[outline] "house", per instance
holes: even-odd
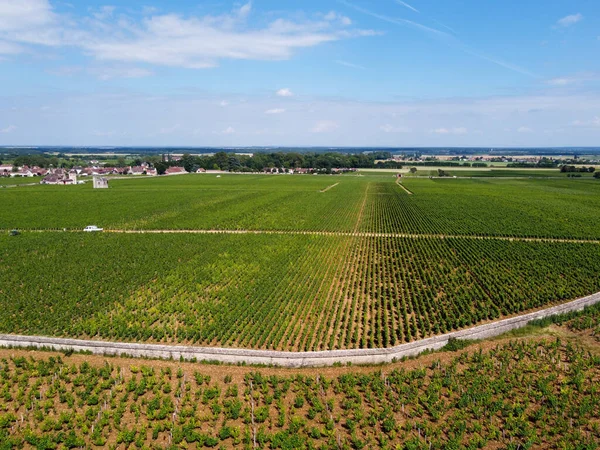
[[[13,166],[11,165],[0,165],[0,176],[11,176],[11,175],[13,171]]]
[[[28,168],[26,168],[24,167],[17,172],[12,174],[13,176],[26,177],[34,177],[35,175],[33,171]]]
[[[35,166],[32,170],[35,176],[46,176],[49,172],[47,169],[36,167]]]
[[[165,171],[165,175],[176,175],[185,174],[188,172],[182,167],[170,167]]]
[[[196,170],[196,173],[206,173],[206,169],[202,168],[200,168]]]
[[[146,175],[151,176],[157,176],[157,170],[154,168],[147,168],[146,171]]]
[[[146,171],[146,169],[144,167],[140,166],[136,166],[134,167],[130,167],[129,169],[129,173],[132,175],[143,175]]]
[[[108,179],[104,177],[95,177],[97,176],[93,177],[93,188],[96,189],[108,189]]]
[[[62,178],[56,175],[50,174],[43,178],[41,182],[39,183],[43,184],[54,185],[61,184],[61,182]]]

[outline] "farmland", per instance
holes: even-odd
[[[261,230],[350,232],[361,231],[456,235],[525,236],[563,238],[600,239],[600,223],[596,220],[600,205],[600,183],[593,179],[472,179],[405,179],[403,184],[416,195],[408,196],[395,182],[393,175],[339,176],[335,177],[231,175],[218,178],[208,175],[130,180],[115,180],[108,191],[93,190],[90,185],[78,186],[35,186],[2,192],[3,213],[0,217],[0,229],[80,229],[91,222],[107,229],[148,230],[172,229]],[[336,187],[320,192],[337,183]]]
[[[0,438],[3,448],[147,448],[151,449],[242,448],[390,448],[425,449],[462,448],[510,448],[557,449],[596,448],[600,433],[597,411],[600,406],[600,361],[597,334],[600,309],[596,308],[550,321],[561,325],[540,329],[530,336],[476,344],[465,349],[431,354],[380,368],[324,368],[317,371],[214,366],[168,361],[149,361],[60,353],[0,350]]]
[[[89,186],[32,186],[2,191],[1,229],[21,228],[21,236],[0,235],[0,332],[113,340],[299,351],[387,347],[455,330],[594,293],[600,290],[600,220],[600,183],[595,180],[481,179],[404,179],[402,188],[391,175],[316,176],[204,175],[140,179],[113,180],[109,190],[94,190]],[[89,236],[80,230],[93,223],[111,232]]]

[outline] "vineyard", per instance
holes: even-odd
[[[300,351],[389,347],[544,307],[600,291],[600,220],[600,183],[590,179],[396,179],[392,174],[335,176],[194,175],[174,177],[113,180],[109,190],[94,190],[89,186],[33,186],[2,190],[1,229],[21,228],[21,236],[0,235],[0,333],[7,333],[124,341]],[[79,232],[90,223],[114,232],[91,235]],[[131,234],[135,230],[181,231],[185,233]]]
[[[600,291],[600,245],[583,243],[507,241],[494,239],[373,237],[302,234],[166,234],[154,235],[142,234],[26,233],[18,237],[0,236],[0,332],[6,333],[93,338],[107,340],[197,344],[218,346],[301,351],[346,348],[371,348],[386,347],[450,331]]]
[[[600,308],[593,308],[585,312],[557,319],[570,339],[540,337],[480,344],[457,352],[436,353],[382,368],[327,368],[318,372],[211,366],[163,361],[146,361],[18,350],[0,350],[0,449],[110,448],[187,449],[211,448],[280,449],[307,448],[342,449],[385,448],[424,449],[469,448],[596,449],[600,438],[600,360],[597,344],[592,350],[581,347],[569,330],[574,329],[583,336],[597,328]]]
[[[383,233],[542,237],[559,238],[600,239],[600,222],[596,219],[600,208],[600,183],[593,179],[431,179],[406,178],[402,184],[416,195],[409,195],[395,184],[394,175],[293,176],[223,175],[220,179],[210,175],[194,175],[153,179],[113,180],[109,190],[93,190],[90,185],[78,186],[40,186],[0,191],[3,210],[0,219],[0,229],[64,229],[79,230],[91,223],[109,229],[142,230],[176,229],[181,230],[269,230],[350,233],[364,231]]]

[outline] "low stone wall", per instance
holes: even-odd
[[[285,367],[312,367],[333,365],[334,363],[373,364],[385,363],[404,357],[417,355],[426,350],[435,350],[444,347],[450,338],[463,339],[481,339],[493,337],[524,326],[530,321],[562,313],[581,310],[585,307],[600,302],[600,292],[580,299],[534,312],[474,327],[384,349],[361,349],[303,352],[290,352],[225,348],[112,342],[59,338],[0,334],[0,346],[48,348],[59,350],[89,351],[94,354],[107,355],[129,355],[138,357],[184,359],[208,360],[234,364],[238,363],[275,365]]]

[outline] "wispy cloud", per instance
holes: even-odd
[[[478,58],[492,63],[518,73],[532,77],[537,77],[532,72],[519,66],[485,54],[478,51],[474,50],[458,39],[454,35],[420,23],[406,19],[393,17],[373,12],[349,2],[346,0],[337,0],[342,4],[359,12],[389,23],[401,26],[408,26],[415,28],[441,40],[444,44],[458,49],[468,54]]]
[[[227,135],[231,135],[236,133],[236,130],[232,127],[230,126],[220,132],[219,134]]]
[[[417,13],[419,13],[419,10],[418,10],[409,4],[405,2],[400,0],[396,0],[396,3],[409,9]]]
[[[594,72],[584,72],[566,76],[558,77],[546,80],[546,84],[553,86],[564,87],[562,86],[578,85],[590,82],[595,82],[600,81],[600,73]]]
[[[568,27],[573,25],[579,22],[583,19],[583,15],[579,13],[576,14],[568,15],[562,18],[557,21],[557,25],[561,27]]]
[[[318,122],[312,127],[310,131],[313,133],[328,133],[334,131],[339,128],[339,123],[335,121],[329,120],[323,120]]]
[[[273,109],[269,109],[265,111],[265,114],[272,115],[276,115],[285,113],[286,110],[282,108],[275,108]]]
[[[408,26],[416,28],[426,32],[435,34],[441,36],[446,36],[451,37],[449,34],[439,30],[422,24],[417,22],[402,18],[397,18],[377,13],[361,7],[345,0],[337,0],[342,4],[356,11],[361,13],[395,25]]]
[[[134,67],[92,67],[87,70],[87,72],[95,76],[99,79],[104,81],[116,78],[141,78],[149,76],[153,74],[153,72],[147,69],[140,68]]]
[[[168,127],[164,127],[159,130],[159,134],[172,134],[181,128],[181,126],[180,124],[176,124]]]
[[[572,122],[572,125],[577,127],[590,128],[600,128],[600,116],[597,116],[590,120],[576,120]]]
[[[363,70],[366,70],[366,67],[356,64],[352,63],[342,60],[335,60],[333,61],[337,64],[351,68]]]
[[[276,91],[276,95],[282,97],[293,97],[294,95],[294,93],[288,88],[282,88]]]
[[[5,134],[11,133],[12,132],[18,128],[14,125],[10,125],[2,129],[0,129],[0,133]]]
[[[455,127],[453,128],[439,128],[431,130],[431,133],[445,135],[449,134],[454,135],[464,135],[468,133],[468,129],[464,127]]]
[[[348,17],[337,13],[335,11],[331,11],[325,15],[324,18],[327,21],[338,21],[343,25],[348,26],[352,24],[352,20]]]
[[[411,128],[399,126],[401,127],[390,125],[391,124],[387,124],[380,126],[380,130],[384,132],[385,133],[409,133],[413,130],[409,129]]]
[[[518,134],[519,133],[529,133],[533,132],[533,129],[529,128],[531,127],[522,126],[517,129]]]

